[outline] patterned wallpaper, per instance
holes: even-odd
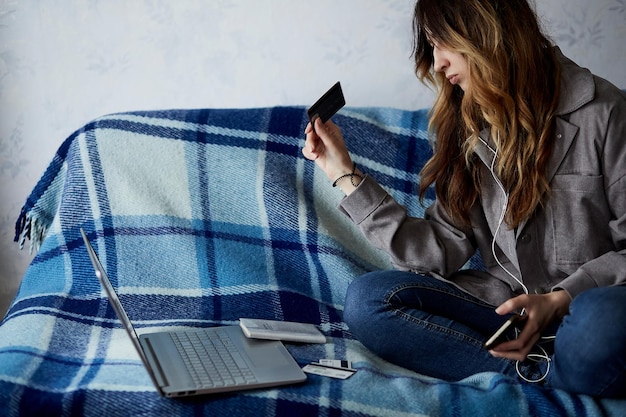
[[[192,0],[0,0],[0,317],[32,256],[12,242],[15,220],[24,201],[63,139],[79,126],[100,115],[123,110],[206,107],[247,107],[309,104],[336,81],[341,79],[349,106],[386,106],[414,109],[430,106],[433,94],[414,78],[410,60],[412,0]],[[571,58],[621,87],[626,87],[626,0],[534,0],[549,34]]]

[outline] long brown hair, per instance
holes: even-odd
[[[541,30],[535,13],[526,0],[417,0],[413,21],[415,71],[420,81],[431,84],[437,89],[437,98],[430,114],[429,130],[435,139],[433,156],[421,171],[420,195],[423,199],[427,188],[434,183],[437,197],[454,220],[469,226],[470,207],[478,201],[480,185],[479,165],[474,149],[479,140],[478,133],[488,128],[498,150],[495,171],[510,197],[505,220],[510,227],[516,227],[539,207],[550,189],[546,172],[552,150],[556,108],[558,104],[560,77],[560,69],[554,48]],[[431,40],[448,49],[462,54],[467,61],[470,87],[465,92],[447,81],[444,74],[433,72],[434,61]]]

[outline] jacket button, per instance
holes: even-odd
[[[524,234],[520,236],[520,242],[525,244],[530,242],[531,240],[531,235],[529,234]]]
[[[557,134],[557,139],[561,139],[562,138],[562,134],[558,133],[560,134]]]

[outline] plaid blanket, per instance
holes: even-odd
[[[453,384],[409,372],[376,358],[354,339],[342,319],[342,306],[347,285],[353,277],[374,269],[390,267],[385,255],[371,248],[335,207],[341,196],[312,163],[301,158],[306,119],[303,107],[278,107],[261,109],[180,110],[124,113],[100,117],[77,131],[65,141],[29,197],[17,223],[17,239],[22,245],[27,237],[38,252],[0,329],[0,415],[180,415],[377,416],[576,415],[625,415],[625,401],[598,400],[545,389],[487,372]],[[315,323],[327,335],[328,343],[321,345],[285,345],[301,365],[324,358],[351,360],[358,373],[344,381],[311,375],[302,385],[181,400],[160,398],[96,280],[78,229],[83,227],[87,232],[139,333],[166,328],[234,325],[241,316]],[[414,191],[419,169],[431,153],[426,134],[427,112],[374,108],[347,108],[335,116],[358,165],[385,186],[415,216],[424,213]]]

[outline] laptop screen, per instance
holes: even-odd
[[[112,306],[118,317],[129,335],[134,346],[151,378],[157,387],[159,387],[155,376],[142,348],[140,344],[138,336],[129,318],[120,301],[118,296],[107,275],[84,230],[80,228],[81,234],[84,241],[96,275],[105,291]]]

